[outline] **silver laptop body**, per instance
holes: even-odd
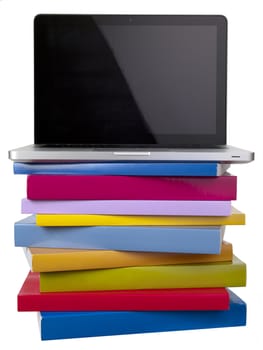
[[[9,151],[9,158],[16,162],[93,162],[98,161],[102,162],[113,161],[182,161],[190,161],[194,162],[199,161],[208,161],[234,163],[247,163],[254,160],[254,153],[250,151],[230,146],[228,146],[221,148],[214,148],[194,149],[190,148],[184,149],[180,148],[174,149],[149,150],[145,151],[140,149],[136,150],[118,150],[110,149],[100,150],[93,148],[89,149],[85,147],[64,147],[60,148],[56,147],[43,147],[32,144],[27,146],[15,149]]]

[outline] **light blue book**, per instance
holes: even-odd
[[[72,174],[93,175],[120,175],[143,176],[219,176],[225,173],[230,166],[229,164],[210,162],[161,162],[123,162],[119,163],[115,162],[103,163],[29,163],[24,163],[14,162],[14,174],[67,174],[74,175]]]
[[[173,227],[159,226],[84,226],[74,227],[76,226],[67,227],[63,226],[55,227],[36,226],[35,221],[35,216],[32,215],[15,223],[15,246],[27,247],[66,248],[82,249],[105,250],[137,251],[154,252],[188,253],[203,254],[219,254],[221,250],[221,246],[224,234],[225,226],[207,226],[203,227],[177,226]]]
[[[71,312],[40,312],[39,315],[41,335],[42,340],[62,339],[88,337],[139,333],[162,332],[199,329],[244,326],[246,325],[246,306],[245,302],[232,292],[228,291],[230,295],[230,306],[229,310],[221,311],[153,311],[149,312],[133,311],[125,311]]]

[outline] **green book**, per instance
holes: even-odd
[[[237,287],[246,285],[246,264],[234,256],[232,262],[227,262],[200,264],[170,265],[164,266],[146,266],[108,269],[55,272],[46,272],[40,273],[40,291],[43,292],[84,291],[109,290],[155,289],[184,288],[198,288],[221,287]]]

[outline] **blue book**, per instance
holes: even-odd
[[[216,254],[220,254],[225,226],[206,226],[204,227],[196,226],[131,226],[59,226],[53,227],[37,226],[35,222],[35,216],[32,215],[15,223],[15,246],[27,247],[66,248],[104,250],[139,251],[159,252]]]
[[[79,312],[40,312],[39,317],[40,321],[41,337],[42,340],[63,339],[102,336],[140,333],[161,332],[210,328],[216,328],[242,326],[246,326],[246,304],[236,295],[229,290],[230,298],[230,308],[225,311],[153,311],[147,312],[135,311]]]
[[[123,162],[119,163],[115,162],[103,163],[24,163],[14,162],[14,173],[17,174],[69,174],[74,175],[78,174],[87,175],[119,175],[142,176],[219,176],[225,173],[230,165],[228,164],[212,162],[163,162]]]

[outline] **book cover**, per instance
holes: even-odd
[[[29,214],[94,214],[123,215],[148,215],[152,216],[156,215],[171,216],[177,215],[184,216],[229,216],[231,213],[231,201],[181,201],[165,200],[161,201],[127,200],[29,200],[25,198],[22,201],[22,213]]]
[[[187,253],[220,254],[220,252],[225,226],[206,226],[202,227],[180,226],[174,226],[170,227],[162,226],[80,226],[63,226],[59,227],[51,226],[36,226],[34,216],[30,216],[15,223],[15,246],[31,247],[62,248],[101,250],[142,251],[154,252]]]
[[[217,311],[144,311],[126,311],[70,312],[40,312],[39,317],[42,341],[43,340],[74,338],[100,336],[140,333],[176,331],[182,330],[242,326],[246,325],[246,303],[231,291],[228,291],[230,295],[230,306],[229,310]]]
[[[102,269],[119,267],[140,266],[166,265],[187,264],[228,261],[232,261],[233,255],[232,246],[230,243],[223,241],[220,254],[191,254],[169,253],[131,252],[96,250],[43,248],[24,248],[25,252],[31,271],[38,272],[66,271],[95,269]]]
[[[145,289],[193,288],[233,287],[246,286],[246,264],[234,256],[232,262],[209,263],[197,264],[157,266],[146,266],[108,269],[74,271],[50,272],[40,272],[40,292],[46,292],[84,291],[107,290]]]
[[[87,199],[102,200],[106,199],[111,200],[236,200],[237,177],[228,174],[217,177],[179,177],[119,176],[111,176],[61,175],[27,175],[27,198],[34,200],[85,200]]]
[[[219,176],[225,173],[230,166],[230,164],[211,162],[116,162],[100,163],[96,162],[84,163],[26,163],[14,162],[13,167],[15,174],[37,174],[46,175],[50,174],[61,175],[63,174],[70,175],[78,174],[83,175],[117,175],[140,176]]]
[[[18,305],[18,311],[102,311],[149,310],[158,310],[162,311],[169,310],[227,310],[229,307],[229,294],[225,288],[197,288],[189,289],[133,290],[107,291],[86,292],[40,293],[39,283],[39,273],[28,272],[29,273],[19,293],[17,301]]]
[[[227,216],[164,216],[142,215],[106,215],[72,214],[36,214],[36,224],[39,226],[113,226],[207,226],[230,225],[245,225],[245,214],[233,207],[231,209],[231,215]]]

